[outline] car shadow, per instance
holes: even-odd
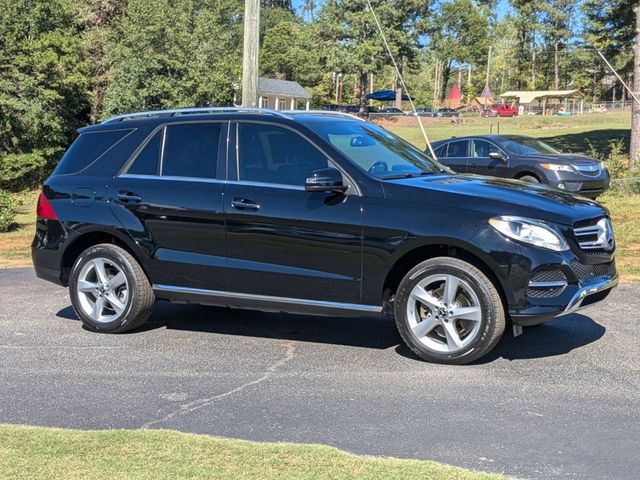
[[[139,328],[123,334],[134,334],[162,328],[173,330],[289,340],[304,342],[321,343],[379,349],[385,349],[397,346],[401,341],[393,320],[388,318],[354,318],[292,315],[283,313],[272,313],[197,305],[174,304],[166,302],[156,302],[152,315],[147,322]],[[56,315],[60,318],[77,321],[79,320],[71,306],[61,309]]]
[[[581,153],[589,155],[592,149],[600,153],[606,157],[611,150],[611,143],[620,140],[624,143],[623,150],[629,148],[630,129],[602,129],[586,132],[563,134],[540,137],[541,140],[564,152],[571,153]]]
[[[380,349],[395,347],[398,354],[408,358],[420,360],[410,349],[403,345],[392,318],[360,318],[304,316],[193,305],[185,305],[157,302],[150,318],[143,326],[125,334],[134,334],[163,328],[173,330],[299,341]],[[598,340],[604,335],[606,328],[584,315],[571,314],[536,327],[525,327],[522,335],[514,339],[510,324],[495,349],[473,364],[486,364],[501,358],[512,360],[532,359],[562,355]],[[59,318],[77,321],[77,317],[70,305],[56,313]]]

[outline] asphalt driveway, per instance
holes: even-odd
[[[168,428],[235,438],[329,444],[358,453],[429,459],[529,479],[638,479],[640,474],[640,286],[621,285],[603,304],[529,330],[516,340],[507,333],[493,353],[474,365],[462,367],[432,365],[417,360],[403,346],[390,320],[305,317],[158,303],[149,323],[140,331],[119,335],[99,335],[84,330],[70,307],[66,290],[36,279],[30,269],[0,270],[0,422],[91,429],[114,428]]]

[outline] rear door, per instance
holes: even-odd
[[[226,284],[223,270],[226,265],[226,248],[222,198],[224,182],[218,178],[223,174],[227,150],[228,122],[181,122],[159,126],[143,143],[121,174],[114,178],[109,187],[110,204],[116,217],[142,248],[146,249],[150,258],[150,276],[154,284],[215,290],[225,290]]]
[[[468,151],[468,140],[456,140],[447,143],[443,149],[436,153],[438,156],[438,160],[445,165],[460,173],[467,173]]]
[[[344,195],[326,192],[307,192],[304,187],[305,179],[312,170],[335,166],[323,152],[297,131],[279,125],[249,121],[238,123],[235,128],[236,142],[236,158],[229,166],[229,178],[225,188],[224,205],[227,233],[230,291],[251,295],[359,304],[361,284],[362,223],[361,198],[354,186]]]
[[[506,160],[507,157],[506,153],[496,145],[486,140],[478,139],[472,139],[470,142],[470,155],[468,165],[468,172],[483,175],[499,177],[509,177],[508,172],[508,161],[489,158],[489,153],[499,153],[503,155]]]

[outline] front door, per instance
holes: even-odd
[[[223,181],[217,178],[226,157],[228,122],[184,122],[158,127],[124,172],[113,180],[109,186],[110,203],[115,216],[141,247],[147,250],[149,257],[149,274],[154,284],[170,287],[187,287],[212,290],[225,290],[226,249],[223,210]]]
[[[227,226],[228,278],[230,291],[253,295],[270,296],[356,304],[360,302],[362,237],[361,214],[361,198],[353,187],[344,194],[304,191],[304,180],[312,170],[332,166],[329,159],[307,139],[294,130],[266,123],[242,122],[236,125],[235,134],[237,158],[229,164],[229,180],[225,186],[224,209]]]
[[[468,172],[483,175],[498,177],[507,177],[508,164],[506,160],[508,156],[498,147],[489,141],[477,139],[470,140],[470,155],[468,165]],[[498,153],[502,154],[505,160],[489,158],[490,153]]]

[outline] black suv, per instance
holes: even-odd
[[[475,360],[493,349],[511,318],[515,332],[604,299],[617,282],[612,231],[607,211],[592,201],[543,186],[508,180],[457,175],[393,133],[349,115],[330,112],[286,112],[213,108],[138,113],[111,118],[98,125],[85,127],[45,184],[39,199],[37,229],[33,245],[33,259],[37,276],[69,287],[73,307],[87,328],[101,332],[122,332],[140,326],[150,315],[155,299],[281,312],[343,316],[393,314],[401,336],[416,354],[430,361],[461,364]]]
[[[462,137],[439,141],[432,144],[438,160],[458,172],[518,179],[534,183],[544,183],[553,187],[579,194],[594,199],[610,187],[610,176],[605,164],[592,157],[577,154],[563,153],[538,139],[521,135],[483,135]]]

